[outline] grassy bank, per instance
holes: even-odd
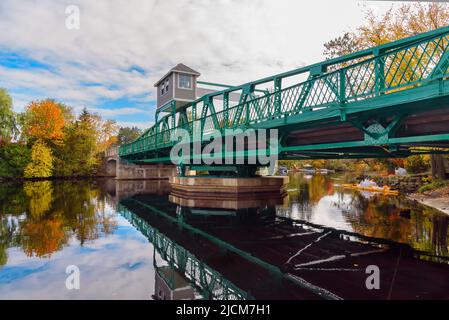
[[[423,194],[430,193],[435,193],[435,192],[448,195],[449,197],[449,180],[436,180],[429,183],[425,184],[419,188],[418,192]]]

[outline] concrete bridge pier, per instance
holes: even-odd
[[[112,148],[105,154],[105,170],[109,176],[113,177],[117,180],[169,180],[168,186],[171,190],[172,201],[180,205],[208,207],[237,208],[255,206],[261,202],[273,201],[277,203],[282,202],[286,195],[285,186],[288,182],[288,177],[260,176],[256,174],[257,166],[224,167],[192,166],[180,168],[170,164],[156,164],[146,165],[130,163],[119,157],[117,148]],[[143,186],[132,185],[137,189],[147,189]]]
[[[140,165],[134,164],[120,158],[118,154],[118,148],[110,148],[105,155],[105,171],[108,176],[114,177],[118,180],[127,180],[150,179],[166,179],[177,174],[176,166],[172,165],[162,164]]]

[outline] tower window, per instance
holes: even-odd
[[[160,86],[161,90],[161,94],[162,96],[168,93],[169,89],[169,79],[168,79],[164,81],[163,81]]]
[[[192,88],[192,77],[191,75],[183,74],[179,74],[178,86],[179,88],[190,89]]]

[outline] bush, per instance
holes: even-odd
[[[430,159],[428,156],[420,155],[409,156],[405,161],[405,169],[410,173],[419,173],[424,172],[430,169]]]
[[[421,193],[422,193],[434,190],[448,186],[449,186],[449,181],[443,180],[437,180],[430,183],[424,185],[420,187],[418,191]]]
[[[11,144],[0,145],[0,177],[23,177],[25,167],[30,160],[30,150],[25,144],[17,143]]]

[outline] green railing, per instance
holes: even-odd
[[[449,26],[338,58],[305,67],[206,95],[190,103],[177,111],[173,105],[172,113],[157,120],[156,124],[135,141],[120,147],[119,155],[124,156],[171,147],[174,143],[170,138],[180,129],[187,129],[192,139],[208,139],[208,134],[215,130],[255,127],[262,124],[264,128],[279,126],[279,122],[272,121],[292,116],[305,119],[312,113],[319,114],[326,118],[325,112],[331,110],[339,110],[342,120],[346,118],[345,112],[355,105],[377,98],[386,98],[393,104],[397,94],[403,91],[417,88],[447,78],[449,74]],[[307,80],[286,87],[282,86],[283,82],[301,74],[307,75]],[[240,100],[236,105],[232,105],[228,95],[234,92],[240,93]],[[271,85],[274,89],[261,94],[258,86]],[[223,104],[218,107],[217,96]]]

